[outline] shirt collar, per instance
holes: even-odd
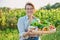
[[[28,16],[26,15],[27,20],[28,18]],[[35,18],[37,17],[33,16],[35,20]]]
[[[27,20],[28,18],[28,16],[26,15]]]

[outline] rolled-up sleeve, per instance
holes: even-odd
[[[22,19],[19,19],[17,25],[19,32],[20,37],[23,37],[24,39],[23,35],[25,32],[24,28],[23,21]]]

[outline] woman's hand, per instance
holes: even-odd
[[[37,31],[36,30],[32,30],[32,33],[31,31],[29,36],[31,37],[35,37],[37,35]]]
[[[37,31],[34,29],[28,29],[28,31],[29,33],[30,31],[29,36],[33,37],[37,35]]]

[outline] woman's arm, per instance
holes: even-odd
[[[29,34],[29,32],[25,32],[23,21],[21,18],[18,20],[17,27],[19,31],[19,36],[24,38],[25,37]]]

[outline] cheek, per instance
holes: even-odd
[[[26,10],[26,12],[29,16],[30,15],[34,14],[34,10]]]
[[[34,14],[34,11],[32,9],[31,13]]]
[[[34,12],[35,11],[31,10],[28,12],[33,14]]]
[[[25,11],[28,13],[32,13],[32,11],[30,10]]]
[[[32,13],[35,11],[31,10]]]

